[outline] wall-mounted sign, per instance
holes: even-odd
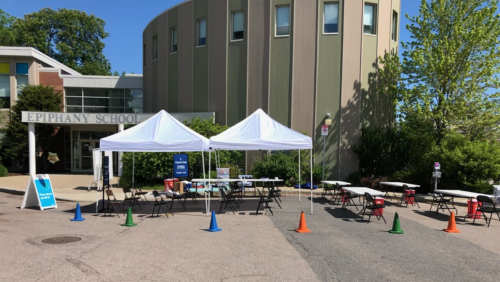
[[[94,114],[88,113],[69,113],[47,112],[36,112],[22,111],[22,122],[33,123],[58,124],[102,124],[106,125],[113,124],[138,124],[152,117],[155,114],[140,114],[130,113],[116,114],[98,113]],[[215,112],[201,112],[197,113],[170,113],[174,118],[182,122],[186,120],[189,121],[193,118],[198,117],[202,119],[209,119],[215,116]]]
[[[174,157],[174,177],[188,177],[188,155],[186,154],[175,154]]]

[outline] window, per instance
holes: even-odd
[[[290,6],[278,6],[280,7],[276,7],[276,36],[288,36],[290,32]]]
[[[177,28],[172,28],[171,31],[171,43],[172,41],[171,49],[171,53],[173,53],[177,52]]]
[[[154,36],[153,39],[153,44],[152,42],[153,48],[153,60],[157,60],[158,56],[157,47],[157,36]]]
[[[243,12],[234,12],[232,15],[232,40],[243,40],[244,38],[244,16]]]
[[[144,44],[143,47],[143,67],[147,66],[146,65],[146,44]]]
[[[0,108],[10,108],[10,64],[8,63],[0,63]]]
[[[339,4],[337,3],[325,3],[324,8],[324,28],[323,33],[327,34],[334,33],[338,33],[338,12]]]
[[[17,91],[17,95],[19,95],[22,93],[22,89],[26,86],[28,85],[28,63],[16,63],[16,71]]]
[[[397,41],[398,23],[398,13],[394,11],[393,10],[392,25],[392,39],[393,41]]]
[[[197,46],[205,46],[206,44],[206,20],[204,19],[198,21],[198,41]]]
[[[376,5],[366,4],[365,3],[364,10],[364,16],[363,23],[364,33],[368,34],[372,34],[375,35],[376,33],[376,13],[377,13],[376,9]]]
[[[65,88],[65,104],[66,112],[77,113],[143,113],[143,89],[119,89],[87,88]]]

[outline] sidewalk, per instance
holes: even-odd
[[[102,191],[96,192],[95,183],[92,187],[91,191],[88,191],[88,187],[93,181],[93,175],[77,174],[49,174],[52,184],[53,190],[57,200],[80,202],[96,202],[97,197],[102,198]],[[0,192],[5,192],[15,194],[24,194],[29,180],[29,175],[23,175],[21,176],[10,176],[0,178]],[[123,200],[124,196],[122,189],[117,186],[118,178],[116,177],[110,180],[114,194],[118,200]],[[299,190],[292,187],[280,187],[283,195],[299,195]],[[425,195],[417,195],[417,201],[422,202],[432,202],[432,197]],[[313,189],[313,194],[314,198],[322,196],[323,191],[321,184],[318,189]],[[310,196],[310,190],[305,188],[300,188],[300,195],[306,198]],[[455,203],[459,205],[466,205],[468,199],[456,198]],[[402,193],[395,193],[396,197],[391,191],[392,201],[397,201]],[[246,196],[254,197],[254,191],[245,191]]]

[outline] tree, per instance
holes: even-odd
[[[403,73],[408,90],[403,92],[399,100],[399,109],[402,114],[402,120],[414,120],[431,128],[432,136],[438,146],[451,131],[460,131],[472,140],[490,137],[497,134],[500,118],[498,105],[500,81],[498,75],[500,71],[500,51],[498,44],[500,37],[500,18],[497,12],[498,0],[461,1],[451,0],[433,0],[429,2],[422,0],[419,16],[407,17],[411,23],[407,27],[414,41],[402,45],[406,50],[403,54]]]
[[[0,46],[11,46],[15,44],[15,37],[14,33],[12,29],[12,25],[14,22],[16,18],[6,13],[2,10],[0,8]]]
[[[29,85],[23,88],[21,95],[19,95],[18,100],[12,108],[10,112],[11,118],[6,129],[6,137],[10,140],[11,146],[5,150],[7,157],[13,160],[24,160],[28,155],[28,124],[22,123],[21,116],[22,111],[57,112],[61,111],[62,100],[60,93],[55,93],[53,87],[41,85]],[[36,148],[43,150],[45,154],[52,146],[51,142],[57,132],[58,128],[51,125],[37,124],[35,128]]]
[[[64,64],[86,75],[110,75],[110,64],[103,54],[105,44],[101,41],[110,35],[104,29],[105,21],[93,15],[89,15],[83,11],[64,9],[53,10],[49,8],[44,8],[39,11],[25,15],[23,19],[16,19],[12,26],[14,32],[16,37],[16,44],[19,46],[28,46],[33,47]]]

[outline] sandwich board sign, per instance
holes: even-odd
[[[25,192],[21,209],[26,207],[39,206],[41,210],[49,208],[57,208],[57,206],[50,179],[48,174],[39,174],[34,177],[30,177],[29,183]]]

